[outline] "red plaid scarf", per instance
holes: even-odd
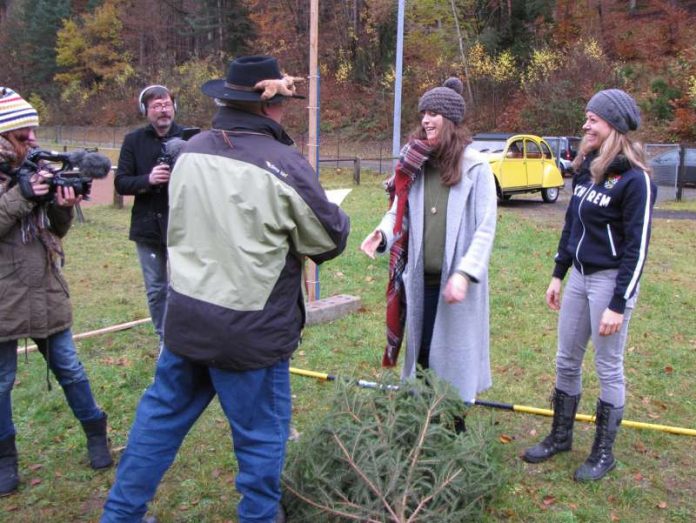
[[[404,148],[394,174],[387,183],[387,190],[390,195],[390,207],[393,202],[394,198],[398,196],[395,225],[393,231],[396,238],[390,252],[389,278],[387,290],[386,332],[387,336],[387,343],[384,351],[382,363],[382,367],[395,367],[403,339],[406,316],[406,302],[402,276],[407,263],[408,247],[408,197],[409,191],[417,175],[422,172],[423,165],[428,159],[432,151],[432,147],[427,140],[411,139]]]

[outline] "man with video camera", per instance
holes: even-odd
[[[180,136],[185,129],[174,121],[177,108],[175,97],[164,85],[151,85],[144,88],[139,95],[138,104],[140,114],[147,118],[148,124],[127,134],[122,145],[114,181],[117,192],[123,195],[134,195],[129,238],[136,243],[136,248],[143,275],[151,318],[161,345],[163,338],[163,322],[168,281],[166,236],[168,212],[168,185],[171,166],[161,160],[167,140]]]
[[[32,338],[62,388],[71,409],[82,425],[87,437],[90,464],[95,470],[112,466],[107,436],[107,416],[95,402],[87,375],[77,355],[71,332],[72,312],[67,284],[61,271],[65,256],[60,239],[68,233],[73,217],[75,204],[81,200],[74,187],[49,184],[52,173],[37,165],[33,173],[28,175],[25,159],[36,143],[34,129],[39,123],[37,111],[12,89],[0,87],[0,377],[0,497],[15,492],[19,483],[17,450],[15,443],[16,428],[13,424],[11,394],[17,371],[17,348],[19,339]],[[20,181],[19,171],[24,172]]]

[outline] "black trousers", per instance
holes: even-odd
[[[429,362],[430,346],[432,338],[435,319],[437,310],[437,306],[440,293],[440,284],[430,285],[426,284],[424,287],[424,309],[421,341],[417,363],[424,369],[429,368]]]

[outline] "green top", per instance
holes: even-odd
[[[424,180],[424,207],[423,256],[426,284],[439,284],[444,255],[446,226],[447,207],[449,192],[449,187],[442,184],[440,180],[440,172],[438,167],[429,162],[425,165]]]

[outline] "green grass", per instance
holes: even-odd
[[[470,414],[471,422],[495,423],[496,442],[505,458],[509,481],[487,512],[486,521],[590,522],[601,521],[687,522],[696,519],[696,476],[693,472],[696,438],[622,428],[616,446],[619,467],[598,484],[582,485],[574,483],[571,475],[592,447],[592,426],[578,423],[574,450],[541,465],[528,465],[519,459],[522,450],[547,432],[550,419],[476,407]],[[696,267],[693,263],[694,225],[690,220],[655,220],[653,240],[625,355],[628,389],[625,419],[696,428],[696,395],[693,388],[696,363]],[[491,351],[494,385],[482,398],[546,408],[554,380],[556,314],[545,308],[544,297],[559,233],[558,219],[536,216],[533,209],[515,209],[514,205],[499,210],[498,232],[491,262]],[[47,391],[44,360],[35,353],[29,353],[27,364],[21,355],[14,398],[22,481],[19,494],[0,500],[0,521],[96,521],[113,478],[113,470],[96,474],[87,467],[84,438],[57,385]],[[292,364],[297,367],[368,379],[379,378],[384,326],[384,295],[388,259],[368,260],[357,248],[387,207],[380,177],[365,175],[343,204],[352,219],[352,234],[345,254],[321,267],[322,295],[351,294],[362,298],[362,311],[332,323],[308,328]],[[71,286],[75,316],[74,332],[79,333],[148,316],[145,296],[133,244],[126,239],[130,212],[99,205],[85,210],[87,223],[75,225],[66,241],[66,273]],[[236,522],[234,478],[236,472],[227,423],[216,402],[196,424],[159,489],[151,510],[164,522]],[[152,379],[157,350],[157,339],[149,324],[129,330],[79,341],[78,346],[98,401],[110,415],[111,437],[117,450],[124,446],[137,401]],[[301,433],[321,416],[332,384],[293,376],[294,425]],[[599,391],[590,350],[585,366],[584,391],[580,412],[591,413]],[[341,175],[322,174],[326,187],[351,187],[351,174],[345,169]]]
[[[681,201],[663,201],[656,205],[656,208],[663,210],[684,211],[696,212],[696,199],[686,199],[686,198]]]

